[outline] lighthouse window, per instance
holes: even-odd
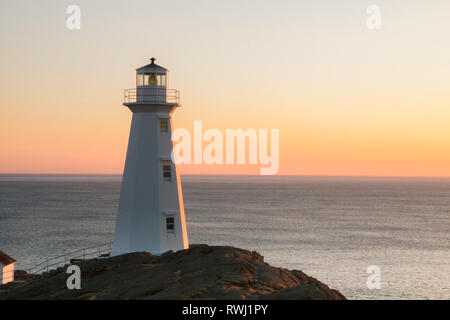
[[[160,132],[168,132],[168,120],[166,119],[161,119],[160,122]]]
[[[144,85],[149,86],[156,85],[156,75],[153,73],[146,73],[144,76]]]
[[[166,228],[167,232],[174,233],[175,229],[175,224],[174,217],[166,217]]]
[[[171,181],[171,165],[163,165],[163,177],[165,181]]]

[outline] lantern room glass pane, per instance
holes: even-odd
[[[156,85],[156,75],[153,73],[145,73],[144,76],[144,85],[147,86],[152,86]]]
[[[137,86],[143,86],[144,84],[144,79],[143,74],[137,74],[136,83]]]
[[[160,86],[166,86],[166,75],[164,74],[158,74],[157,77],[157,85]]]

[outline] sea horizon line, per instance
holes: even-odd
[[[364,175],[342,174],[281,174],[266,176],[268,175],[263,176],[258,174],[243,174],[235,173],[237,174],[203,173],[189,173],[185,174],[180,174],[180,176],[208,176],[215,177],[213,176],[226,177],[263,177],[267,178],[274,177],[302,177],[335,178],[406,178],[404,179],[413,178],[425,178],[450,179],[450,176],[424,175],[372,175],[368,174]],[[121,176],[123,173],[1,173],[0,171],[0,176]]]

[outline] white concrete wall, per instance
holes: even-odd
[[[160,132],[159,119],[164,118],[169,119],[174,106],[157,106],[147,105],[134,110],[133,115],[119,204],[112,254],[114,255],[128,252],[145,251],[155,254],[160,254],[168,250],[180,250],[188,247],[188,243],[180,178],[176,171],[175,164],[172,163],[172,178],[170,182],[164,180],[162,168],[165,161],[169,160],[173,146],[171,139],[171,133],[172,125],[170,120],[168,132]],[[172,214],[175,219],[175,234],[166,233],[166,214]]]
[[[10,265],[4,266],[0,264],[0,273],[0,279],[2,280],[2,284],[5,284],[9,282],[14,281],[14,271],[15,263],[11,263]]]
[[[188,239],[186,227],[184,207],[180,177],[177,171],[175,163],[171,163],[172,167],[172,178],[171,182],[164,181],[162,174],[159,180],[160,199],[159,208],[161,214],[160,227],[163,232],[161,232],[161,251],[164,252],[168,250],[178,250],[188,248]],[[159,133],[159,153],[163,159],[170,159],[173,146],[171,138],[171,134],[173,126],[172,117],[168,117],[160,114],[160,118],[165,118],[169,120],[169,129],[167,133]],[[175,233],[168,233],[166,229],[166,216],[174,216],[175,220]],[[164,163],[162,160],[161,167],[161,171]]]

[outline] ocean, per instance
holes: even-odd
[[[189,243],[204,243],[212,245],[229,245],[260,252],[267,262],[275,266],[301,270],[341,292],[350,299],[450,299],[450,179],[426,178],[319,177],[281,176],[182,176],[182,183],[189,239]],[[121,175],[0,175],[0,249],[18,260],[16,269],[27,268],[46,259],[82,248],[112,241],[119,196]],[[366,284],[368,278],[367,267],[374,265],[380,268],[381,289],[369,289]]]

